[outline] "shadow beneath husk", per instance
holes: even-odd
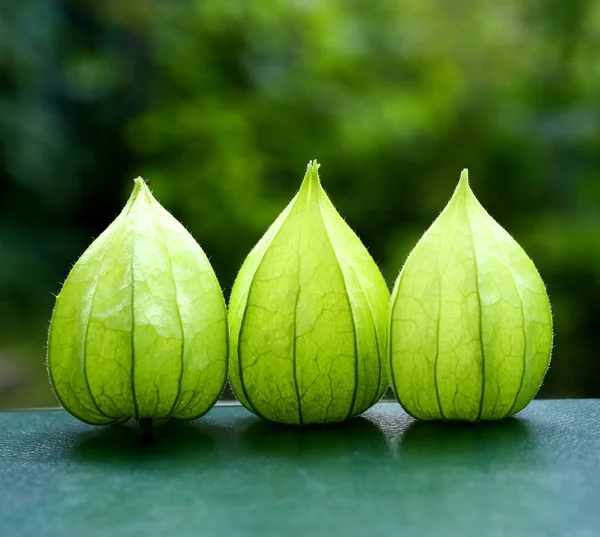
[[[217,442],[217,434],[214,428],[199,421],[182,422],[172,421],[153,428],[152,432],[142,431],[135,421],[120,425],[114,425],[85,431],[78,436],[73,449],[75,458],[82,461],[99,462],[122,462],[142,459],[161,459],[176,456],[185,458],[194,455],[213,451]]]

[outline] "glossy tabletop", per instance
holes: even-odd
[[[191,423],[168,423],[156,430],[152,443],[142,438],[136,424],[98,428],[82,424],[62,410],[0,413],[0,535],[20,537],[223,536],[289,537],[294,536],[320,537],[435,536],[445,537],[544,536],[592,537],[600,535],[600,400],[535,401],[516,417],[503,422],[472,425],[414,422],[395,402],[382,402],[362,416],[340,426],[300,429],[266,424],[240,406],[217,406],[201,419]]]

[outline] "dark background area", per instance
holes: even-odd
[[[0,408],[56,405],[45,373],[45,337],[55,297],[73,262],[120,211],[138,174],[150,180],[157,199],[185,224],[207,252],[228,298],[234,277],[245,256],[297,190],[308,159],[319,159],[323,184],[338,209],[369,248],[391,286],[409,251],[448,201],[463,167],[469,167],[472,187],[483,204],[531,255],[547,284],[555,316],[555,353],[540,397],[600,397],[600,363],[598,359],[600,304],[600,2],[585,0],[453,0],[260,0],[98,0],[94,1],[0,0]]]

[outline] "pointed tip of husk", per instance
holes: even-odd
[[[462,170],[457,188],[457,191],[467,192],[470,188],[469,177],[469,173],[467,168],[466,168]]]
[[[318,169],[320,168],[320,164],[318,163],[316,159],[312,160],[310,160],[307,166],[307,172],[312,170],[317,173],[318,173]]]
[[[462,170],[458,184],[451,199],[462,197],[466,195],[471,191],[469,181],[469,173],[467,168]]]
[[[315,160],[311,160],[308,164],[305,176],[303,180],[302,185],[300,191],[309,193],[316,192],[320,184],[320,179],[318,171],[321,165]]]
[[[152,194],[148,187],[148,182],[140,176],[136,177],[134,180],[134,187],[128,200],[124,208],[124,212],[128,213],[131,207],[136,200],[140,199],[140,194],[145,194],[145,198],[152,199]]]
[[[318,171],[321,165],[315,160],[310,160],[307,166],[307,170],[305,180],[308,179],[308,181],[318,184],[320,184],[320,179]]]
[[[140,192],[147,191],[148,189],[147,182],[140,176],[138,176],[138,177],[134,179],[134,187],[132,192],[131,197],[137,197],[137,196]]]
[[[147,180],[140,176],[139,176],[134,179],[134,189],[137,188],[139,189],[148,188],[150,184],[149,180]]]

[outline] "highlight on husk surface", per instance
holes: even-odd
[[[515,241],[484,209],[470,189],[467,170],[464,170],[452,199],[411,253],[397,280],[391,299],[389,355],[392,387],[404,409],[413,416],[425,420],[494,420],[507,417],[520,411],[532,400],[541,384],[549,364],[553,339],[551,309],[544,285],[532,261]]]
[[[267,420],[298,425],[343,421],[366,410],[380,399],[389,382],[383,368],[386,345],[386,327],[389,302],[389,292],[379,269],[358,238],[337,212],[321,186],[318,171],[319,166],[315,161],[309,163],[300,191],[272,225],[246,259],[233,288],[229,312],[230,336],[230,380],[234,393],[244,406]]]
[[[157,202],[142,179],[137,178],[130,198],[120,215],[91,245],[73,267],[57,299],[49,330],[48,368],[52,386],[63,407],[76,417],[90,424],[101,425],[135,419],[146,425],[153,418],[192,419],[202,415],[213,406],[223,389],[227,372],[227,323],[224,299],[215,275],[202,249],[180,223]]]

